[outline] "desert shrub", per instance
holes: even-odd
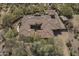
[[[58,9],[58,4],[54,3],[55,4],[51,4],[51,9],[56,10]]]
[[[16,37],[17,33],[18,32],[14,29],[9,28],[7,32],[6,32],[4,36],[7,38],[11,38]]]
[[[17,55],[17,56],[20,56],[21,55],[21,56],[24,56],[24,55],[48,56],[49,55],[49,56],[52,56],[53,55],[54,56],[55,55],[56,56],[56,55],[64,55],[62,54],[62,49],[61,49],[61,46],[59,44],[57,44],[57,42],[59,43],[59,42],[61,42],[56,39],[57,41],[55,41],[55,38],[48,38],[48,39],[40,38],[40,37],[36,37],[34,38],[34,37],[25,37],[23,36],[24,38],[21,37],[20,39],[22,40],[18,40],[15,37],[12,37],[12,36],[15,36],[11,34],[12,36],[10,36],[11,37],[6,39],[6,43],[5,46],[6,46],[6,50],[8,54],[10,51],[11,55]],[[27,38],[25,39],[25,38]],[[55,43],[56,43],[56,44]],[[7,50],[8,50],[8,51]]]
[[[33,41],[33,37],[28,36],[28,37],[23,36],[25,35],[20,35],[19,41],[23,41],[25,43],[31,43]]]
[[[77,51],[72,48],[70,50],[70,56],[76,56],[77,55]]]
[[[20,56],[24,55],[22,56],[27,55],[24,47],[24,43],[21,41],[19,41],[15,38],[7,38],[5,42],[5,52],[9,54],[6,55],[13,55],[16,56],[14,55],[18,56],[22,55]],[[12,54],[10,54],[10,53],[11,53]]]
[[[49,6],[45,6],[42,4],[35,4],[37,5],[34,4],[32,5],[28,5],[30,6],[26,7],[25,12],[25,14],[33,14],[39,12],[39,13],[43,13],[48,7]]]
[[[70,19],[71,18],[73,17],[73,10],[71,6],[71,4],[53,4],[52,3],[51,8],[57,11],[59,15],[63,15]]]
[[[47,39],[47,40],[39,37],[39,39],[37,36],[36,38],[32,38],[29,42],[30,44],[31,42],[31,45],[30,50],[32,55],[37,55],[41,56],[50,55],[62,55],[62,53],[60,53],[60,48],[61,50],[60,46],[56,46],[58,45],[54,43],[55,41],[54,40],[56,39],[52,38]],[[26,43],[28,43],[28,40],[27,38]]]
[[[12,22],[11,24],[11,22],[13,19],[14,18],[12,14],[8,13],[9,14],[4,14],[6,15],[2,16],[2,19],[1,17],[3,27],[11,27]]]
[[[14,47],[11,48],[13,48],[12,51],[12,55],[19,56],[23,56],[27,55],[27,53],[25,49],[24,44],[22,41],[16,41],[16,43]]]
[[[13,15],[16,15],[14,16],[19,17],[23,15],[23,9],[19,8],[17,8],[13,11]]]
[[[59,9],[62,15],[63,15],[70,19],[71,18],[73,17],[73,12],[72,8],[66,5],[62,5]]]
[[[71,6],[74,12],[74,14],[79,14],[79,4],[70,4],[70,8]]]
[[[72,47],[72,45],[70,41],[66,44],[67,46],[68,47]]]

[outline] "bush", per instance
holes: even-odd
[[[62,5],[59,9],[61,13],[61,15],[63,15],[70,19],[71,18],[73,17],[73,9],[70,7],[66,5]]]
[[[17,33],[18,32],[14,29],[9,28],[9,29],[5,34],[4,36],[7,38],[12,38],[16,37]]]
[[[79,4],[69,4],[71,8],[72,6],[72,8],[74,12],[74,14],[79,14]]]
[[[23,15],[23,9],[19,8],[16,8],[13,12],[12,14],[16,16],[17,18]]]
[[[27,37],[29,38],[25,37],[23,40],[22,36],[20,39],[22,40],[17,40],[14,36],[14,34],[6,34],[9,36],[5,36],[9,38],[6,39],[5,45],[6,49],[5,47],[6,50],[5,50],[8,54],[6,55],[15,55],[20,56],[29,55],[42,56],[52,56],[56,55],[54,56],[59,55],[57,56],[62,55],[63,55],[62,52],[61,46],[57,44],[54,43],[58,43],[57,42],[61,44],[58,40],[56,41],[55,42],[55,38],[50,38],[46,39],[38,37]],[[12,31],[10,28],[9,31],[10,32],[12,33]],[[24,37],[24,36],[23,35],[23,37]],[[25,40],[25,38],[26,38],[26,39]],[[7,52],[7,50],[8,50],[8,51]]]
[[[51,9],[56,10],[58,9],[58,4],[52,4],[51,7]]]
[[[13,19],[14,18],[12,14],[8,13],[9,14],[4,14],[6,15],[2,16],[2,19],[1,17],[3,27],[11,27],[12,23],[11,22]]]

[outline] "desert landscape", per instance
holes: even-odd
[[[18,4],[14,3],[8,3],[2,4],[1,2],[0,7],[0,56],[79,56],[79,4],[77,3],[64,3],[58,4],[60,3],[22,3],[24,4],[16,3]]]

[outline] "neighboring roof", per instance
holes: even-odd
[[[63,20],[61,21],[68,21],[67,17],[63,16],[61,16],[59,17]]]

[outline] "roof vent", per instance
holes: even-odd
[[[33,24],[35,25],[30,25],[30,28],[36,30],[34,31],[41,30],[41,28],[42,24]]]

